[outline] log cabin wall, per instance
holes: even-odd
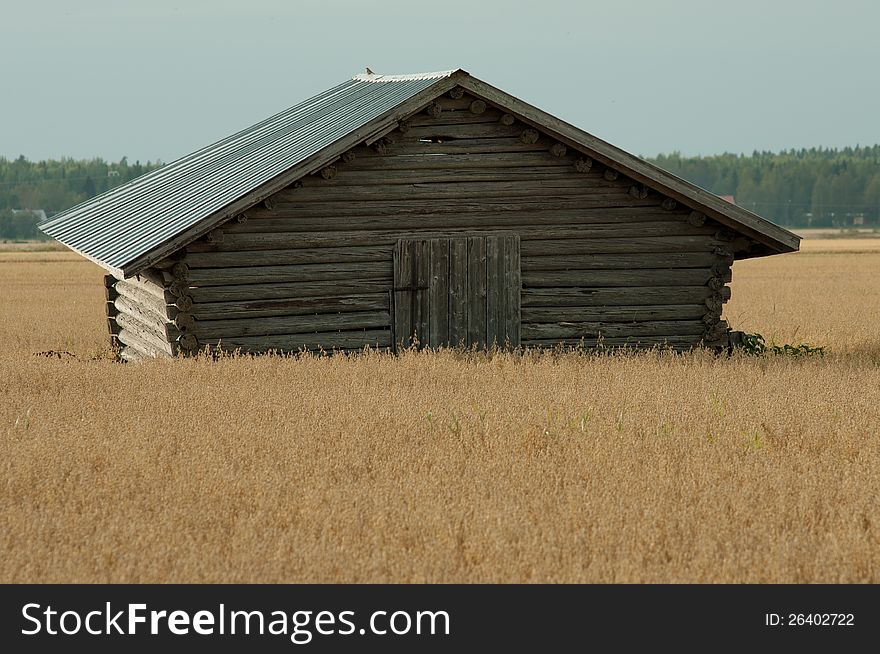
[[[317,174],[305,177],[164,261],[149,295],[132,295],[124,282],[124,298],[137,299],[143,318],[123,303],[120,341],[139,356],[160,348],[163,327],[169,344],[187,332],[186,351],[207,345],[249,351],[378,347],[392,346],[393,249],[400,239],[516,233],[521,243],[521,345],[546,346],[561,343],[690,347],[700,344],[726,345],[727,329],[721,317],[735,251],[748,248],[748,242],[698,213],[597,163],[458,88],[404,121],[394,130],[352,150]],[[180,297],[192,298],[191,319],[182,330],[174,324],[174,301]]]
[[[112,344],[117,350],[120,360],[133,361],[147,358],[172,356],[180,352],[194,352],[197,348],[197,343],[191,333],[194,323],[191,313],[192,299],[186,292],[188,285],[184,280],[187,270],[185,265],[179,264],[166,270],[151,268],[133,278],[121,280],[111,275],[104,276],[107,290],[107,315]]]

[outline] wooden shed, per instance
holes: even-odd
[[[460,70],[417,75],[359,75],[275,116],[58,215],[41,225],[43,231],[106,268],[108,325],[123,360],[194,352],[207,346],[256,352],[270,350],[392,348],[417,343],[428,346],[546,346],[559,344],[654,346],[726,346],[730,331],[722,316],[734,259],[797,251],[800,238],[768,221],[656,167],[467,74]]]

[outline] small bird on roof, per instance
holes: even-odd
[[[372,70],[368,67],[366,67],[365,70],[366,74],[371,75],[373,75],[374,74]]]

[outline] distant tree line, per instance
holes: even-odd
[[[0,239],[20,240],[46,238],[35,226],[37,218],[32,214],[19,212],[13,214],[12,210],[43,210],[50,216],[137,177],[158,167],[161,162],[131,163],[124,156],[119,162],[107,162],[102,159],[78,160],[67,158],[57,160],[29,161],[23,156],[11,160],[0,156]]]
[[[737,204],[782,225],[798,227],[851,226],[855,225],[880,226],[880,145],[839,149],[816,148],[784,151],[779,153],[755,152],[750,155],[727,154],[702,157],[683,157],[679,154],[660,155],[650,161],[661,167],[718,195],[733,195]]]
[[[810,226],[880,226],[880,145],[839,149],[814,148],[779,152],[755,152],[750,155],[726,154],[702,157],[684,157],[677,153],[657,156],[650,161],[669,171],[717,194],[734,196],[736,203],[782,225],[797,227]],[[26,213],[12,213],[13,209],[43,210],[50,216],[159,167],[161,162],[129,163],[126,157],[115,163],[98,158],[87,160],[63,159],[32,162],[21,156],[12,160],[0,157],[0,239],[40,239],[43,233],[35,228],[36,216]]]

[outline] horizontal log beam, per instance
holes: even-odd
[[[712,252],[717,242],[707,235],[664,236],[666,235],[619,237],[612,232],[593,232],[584,229],[584,238],[554,239],[521,239],[521,253],[522,257],[625,253]]]
[[[685,237],[700,243],[701,250],[710,245],[714,251],[719,242],[703,227],[694,227],[683,222],[656,219],[652,216],[640,216],[644,221],[618,221],[597,217],[586,217],[572,213],[569,217],[558,213],[529,215],[525,214],[503,214],[478,216],[412,216],[365,218],[361,220],[331,219],[312,219],[286,223],[274,220],[273,231],[236,232],[236,234],[261,235],[266,236],[231,236],[228,244],[214,246],[201,242],[190,247],[189,252],[218,252],[241,249],[285,249],[289,247],[339,247],[352,244],[373,242],[365,239],[402,238],[404,234],[445,234],[508,231],[515,231],[521,238],[531,240],[555,240],[571,238],[616,238]],[[279,245],[271,247],[274,238]]]
[[[158,317],[167,317],[169,312],[169,306],[164,298],[158,296],[136,285],[123,282],[118,282],[115,287],[119,296],[124,297],[150,311]]]
[[[709,251],[704,252],[631,253],[558,255],[526,257],[522,259],[521,265],[522,271],[543,270],[595,270],[640,269],[691,268],[710,268],[717,265],[725,268],[729,265],[721,258]],[[723,272],[720,267],[717,272]]]
[[[295,190],[284,190],[278,193],[278,208],[285,208],[284,205],[334,201],[375,201],[433,199],[445,199],[462,200],[468,198],[476,199],[526,197],[537,198],[546,197],[551,199],[560,196],[576,196],[585,208],[596,202],[606,202],[612,198],[620,202],[619,206],[642,206],[656,204],[656,199],[648,198],[644,200],[632,197],[628,191],[628,186],[619,186],[602,182],[591,174],[579,176],[552,176],[547,179],[525,179],[518,181],[502,181],[444,182],[406,185],[386,184],[336,186],[337,180],[327,180],[319,184],[314,182]]]
[[[701,320],[708,310],[704,304],[685,304],[683,305],[653,305],[602,307],[526,307],[521,310],[523,323],[580,322],[590,322],[601,323],[605,322],[620,323],[659,321],[690,321]]]
[[[541,198],[492,199],[460,199],[454,202],[442,203],[413,199],[374,203],[361,203],[328,201],[319,205],[310,203],[290,204],[276,211],[255,210],[246,224],[225,224],[227,234],[257,231],[284,231],[307,229],[311,218],[315,229],[324,230],[329,228],[320,226],[336,221],[340,226],[356,229],[368,219],[391,217],[456,215],[469,224],[484,214],[496,215],[514,213],[526,213],[546,225],[549,215],[564,212],[570,216],[584,216],[585,222],[613,222],[617,219],[679,221],[684,222],[682,215],[662,211],[656,202],[644,201],[637,206],[618,206],[612,203],[605,206],[586,206],[577,198]],[[343,221],[350,217],[361,217],[358,221]],[[294,226],[288,222],[294,219],[298,221]],[[723,247],[729,247],[731,243],[723,242]],[[368,226],[364,229],[380,229]],[[527,217],[521,216],[520,221]]]
[[[153,332],[160,338],[170,338],[176,335],[176,330],[166,317],[141,304],[140,304],[128,297],[120,295],[116,300],[114,304],[117,311],[118,311],[117,322],[121,324],[118,319],[119,315],[124,315]]]
[[[135,325],[129,326],[125,325],[119,332],[117,337],[120,342],[126,345],[142,352],[146,357],[167,356],[172,356],[173,353],[171,344],[163,341],[150,332],[140,329]]]
[[[499,123],[503,113],[496,109],[488,109],[481,114],[474,114],[469,111],[448,111],[441,114],[438,118],[434,118],[425,114],[416,114],[406,121],[410,129],[420,127],[441,127],[455,125],[460,125],[486,123]]]
[[[373,248],[393,245],[399,238],[437,238],[459,234],[476,235],[490,235],[499,231],[515,230],[523,240],[543,240],[678,236],[698,236],[703,232],[704,238],[697,250],[714,249],[711,234],[682,222],[654,220],[643,222],[624,222],[592,223],[566,222],[582,219],[578,216],[567,217],[554,215],[547,225],[539,224],[520,224],[530,220],[528,215],[521,216],[501,214],[496,216],[483,216],[481,220],[461,220],[457,217],[402,217],[398,219],[363,219],[374,225],[380,225],[384,229],[368,230],[346,230],[336,221],[324,221],[324,228],[340,227],[339,231],[238,232],[227,237],[222,246],[216,246],[201,242],[188,246],[188,261],[201,261],[192,253],[210,253],[319,248],[350,248],[362,251],[368,242]],[[360,256],[356,251],[349,256]],[[192,268],[200,267],[197,262]],[[291,221],[291,227],[297,223]]]
[[[701,337],[705,330],[705,326],[701,320],[676,320],[672,321],[657,321],[618,323],[606,322],[566,322],[544,323],[524,323],[521,328],[522,340],[543,339],[565,339],[596,338],[603,336],[610,338],[637,337],[653,336],[658,337],[693,336]]]
[[[360,171],[383,171],[398,170],[407,171],[448,170],[465,172],[469,170],[494,169],[503,169],[536,168],[540,167],[564,170],[573,166],[570,161],[554,157],[547,151],[538,149],[533,151],[506,153],[501,152],[489,153],[469,153],[437,155],[417,152],[387,156],[383,158],[373,157],[359,158],[349,163],[341,169],[347,172]]]
[[[119,359],[126,362],[135,362],[143,360],[146,356],[143,352],[136,348],[126,345],[119,350],[118,355]]]
[[[506,137],[477,139],[458,139],[437,143],[420,142],[416,144],[410,142],[392,143],[387,146],[386,155],[380,155],[374,152],[363,157],[393,156],[408,155],[413,154],[416,145],[418,154],[474,154],[548,151],[551,146],[555,141],[547,138],[540,138],[532,143],[524,143],[518,135],[515,139]]]
[[[423,139],[439,138],[445,140],[476,139],[517,138],[522,130],[499,123],[500,112],[494,120],[483,121],[457,122],[442,119],[431,122],[423,122],[416,119],[409,121],[409,129],[404,133],[395,134],[393,140],[400,144],[417,142]],[[413,150],[418,151],[415,145],[412,145]],[[471,114],[472,120],[478,116]]]
[[[141,276],[137,276],[129,279],[116,281],[115,287],[120,293],[124,293],[126,289],[135,289],[135,292],[140,291],[148,293],[156,298],[159,302],[166,303],[173,303],[175,299],[165,288],[164,283],[160,285]]]
[[[522,282],[524,287],[612,287],[635,286],[669,286],[682,285],[689,286],[707,284],[709,280],[716,278],[710,269],[688,268],[689,269],[639,270],[618,270],[606,271],[600,270],[574,271],[522,271]]]
[[[315,264],[226,268],[203,268],[191,270],[190,283],[193,287],[217,285],[252,284],[328,280],[365,280],[374,279],[391,280],[393,269],[391,258],[386,261],[342,264]],[[191,288],[188,294],[196,296],[195,290]]]
[[[713,291],[704,285],[681,286],[575,287],[526,288],[521,290],[521,303],[524,310],[530,307],[558,307],[621,306],[644,304],[657,305],[698,304],[714,296]]]
[[[540,166],[533,167],[463,170],[459,169],[382,171],[376,170],[355,170],[341,169],[333,179],[327,180],[315,177],[307,178],[301,188],[306,189],[340,189],[355,186],[392,186],[420,184],[474,183],[478,182],[499,183],[514,183],[547,188],[550,183],[563,183],[568,186],[588,189],[610,189],[623,192],[623,187],[606,181],[600,175],[586,174],[578,174],[573,167],[560,167]],[[291,189],[290,194],[285,196],[285,200],[295,200],[299,193],[299,189]]]
[[[197,303],[192,314],[199,321],[206,320],[248,318],[265,316],[306,315],[374,311],[390,311],[389,292],[366,295],[342,297],[307,297],[272,299],[248,299],[244,301]]]
[[[380,262],[391,258],[393,246],[389,243],[385,245],[362,245],[358,247],[330,247],[310,249],[287,249],[232,251],[221,251],[194,253],[188,253],[186,260],[190,267],[192,276],[196,270],[204,268],[217,268],[251,266],[269,266],[276,265],[350,263],[363,262]],[[370,241],[360,241],[365,243]]]
[[[250,319],[246,318],[227,320],[209,320],[197,322],[195,332],[201,343],[209,343],[211,339],[224,339],[243,336],[263,336],[275,334],[289,334],[339,330],[390,328],[390,315],[388,311],[372,311],[335,314],[267,317]]]
[[[391,289],[391,278],[370,280],[352,280],[308,281],[285,283],[275,283],[205,286],[191,289],[195,301],[193,312],[198,313],[200,304],[205,303],[319,297],[328,297],[332,296],[347,297],[365,294],[386,293]]]

